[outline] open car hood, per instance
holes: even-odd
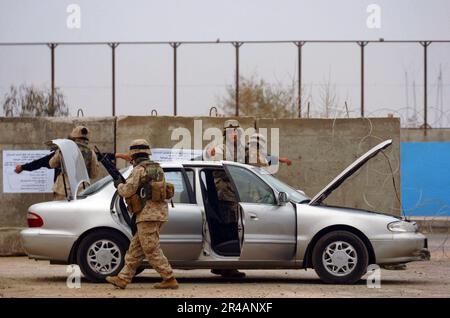
[[[70,189],[74,199],[76,200],[77,195],[76,194],[79,185],[84,182],[90,185],[90,181],[84,159],[79,148],[76,143],[71,140],[67,139],[56,139],[51,142],[58,147],[61,152],[62,156],[62,168],[68,178]]]
[[[390,139],[384,141],[377,145],[361,156],[343,171],[335,178],[324,188],[311,199],[308,205],[319,205],[336,189],[349,177],[357,171],[367,162],[381,151],[387,148],[392,144],[392,140]]]

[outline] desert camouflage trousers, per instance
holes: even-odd
[[[56,201],[62,201],[66,200],[66,195],[64,194],[62,194],[54,192],[53,195],[53,200]]]
[[[164,222],[148,221],[137,223],[137,232],[133,237],[128,250],[125,256],[125,264],[118,276],[128,282],[130,283],[135,274],[137,269],[141,266],[143,260],[146,258],[151,266],[158,272],[163,279],[167,279],[173,277],[173,271],[168,261],[160,247],[159,237],[160,229]]]

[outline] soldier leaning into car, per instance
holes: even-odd
[[[213,176],[218,198],[220,205],[221,210],[219,214],[222,224],[227,225],[236,223],[238,219],[237,215],[238,209],[237,199],[231,183],[225,171],[218,170],[213,172]],[[229,240],[234,238],[234,235],[230,238],[224,240]]]
[[[224,237],[221,239],[226,240],[227,237],[234,238],[236,234],[232,230],[236,228],[238,209],[238,203],[230,181],[224,171],[216,171],[213,175],[214,181],[218,194],[218,198],[220,206],[220,216],[224,230],[222,233]],[[225,160],[236,161],[246,159],[244,158],[239,158],[240,153],[245,148],[241,138],[242,130],[237,120],[225,120],[223,128],[223,143],[214,144],[211,148],[205,150],[203,155],[205,160]],[[216,275],[220,275],[224,277],[235,277],[240,278],[245,277],[245,273],[241,272],[236,269],[212,269],[211,272]]]
[[[79,148],[83,157],[88,173],[90,179],[94,179],[98,176],[99,166],[96,154],[89,146],[89,131],[87,127],[83,126],[76,126],[68,137],[75,142]],[[56,181],[53,187],[54,200],[64,200],[68,194],[70,196],[70,187],[66,173],[60,173],[56,179]],[[49,167],[55,169],[61,167],[61,153],[58,149],[49,161]],[[77,192],[82,189],[76,189]],[[84,185],[80,185],[82,188]]]
[[[137,270],[141,265],[145,257],[149,263],[160,275],[164,280],[160,283],[154,285],[154,288],[161,289],[174,289],[178,288],[178,283],[174,276],[173,271],[168,261],[160,247],[160,231],[162,226],[168,219],[168,205],[165,200],[155,201],[152,193],[151,198],[147,198],[141,211],[137,213],[136,219],[137,231],[133,237],[128,250],[125,256],[125,264],[123,268],[117,276],[107,276],[106,280],[117,287],[123,289],[131,282]],[[150,160],[149,156],[151,152],[149,144],[145,139],[137,139],[130,145],[129,152],[134,168],[125,183],[115,182],[119,195],[125,198],[130,198],[138,192],[141,188],[147,185],[151,188],[152,182],[157,181],[159,182],[164,181],[164,173],[159,164]]]
[[[251,136],[249,143],[245,145],[242,138],[243,132],[239,122],[236,120],[225,120],[223,128],[223,135],[224,139],[222,144],[216,144],[205,150],[203,156],[205,160],[228,160],[238,162],[238,161],[257,166],[262,167],[270,165],[273,158],[267,155],[265,144],[266,144],[264,136],[256,133]],[[235,216],[237,220],[238,207],[236,198],[232,201],[222,201],[222,205],[226,207],[222,212],[228,213],[231,217]],[[232,269],[221,270],[213,268],[212,273],[228,277],[245,277],[245,273]],[[223,177],[223,174],[217,174],[214,178],[216,186],[219,192],[218,184],[223,189],[228,189],[232,191],[230,181]],[[291,166],[291,162],[288,158],[280,157],[276,158],[280,162]],[[227,196],[231,199],[230,195]]]

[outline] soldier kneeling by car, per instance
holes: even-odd
[[[129,155],[132,159],[133,169],[130,175],[124,184],[120,180],[114,182],[120,196],[125,198],[130,212],[136,215],[137,231],[133,237],[125,257],[125,265],[118,275],[105,277],[107,281],[119,288],[124,289],[131,281],[145,257],[151,266],[158,272],[164,281],[153,286],[158,289],[178,289],[178,283],[174,276],[172,268],[160,247],[159,237],[161,228],[168,219],[168,205],[165,200],[170,199],[174,193],[174,188],[172,184],[166,183],[163,170],[159,164],[150,160],[149,156],[151,152],[149,144],[144,138],[133,141],[129,149]]]

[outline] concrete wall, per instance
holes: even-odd
[[[433,142],[450,141],[450,129],[445,128],[429,129],[426,130],[417,128],[401,128],[401,142]]]
[[[57,138],[66,138],[75,125],[86,124],[91,131],[91,142],[97,145],[105,152],[112,152],[114,143],[114,118],[0,118],[0,162],[3,162],[3,150],[24,150],[47,149],[43,142]],[[51,200],[53,195],[36,193],[28,194],[21,194],[3,193],[3,188],[0,194],[0,200],[1,204],[0,213],[0,255],[20,253],[21,249],[20,243],[18,239],[18,230],[22,227],[26,226],[26,220],[27,208],[34,203]],[[0,167],[0,186],[3,187],[3,174],[2,167]]]
[[[178,140],[171,140],[172,132],[178,128],[184,128],[188,129],[191,135],[191,147],[194,148],[194,122],[201,119],[202,129],[201,135],[207,128],[216,127],[222,129],[224,121],[231,118],[211,117],[191,117],[153,116],[149,117],[137,116],[118,117],[117,128],[117,152],[126,152],[132,139],[143,138],[147,139],[153,148],[170,148],[177,144]],[[239,120],[241,126],[245,129],[255,126],[255,119],[252,117],[240,117]],[[204,140],[201,147],[205,147],[210,141]],[[125,163],[119,159],[118,165],[122,167]]]
[[[358,157],[381,141],[390,138],[394,140],[394,145],[385,152],[390,157],[397,189],[400,189],[399,159],[400,121],[394,118],[358,119],[258,119],[248,118],[238,118],[243,128],[255,127],[260,128],[278,128],[280,140],[280,156],[285,156],[293,160],[293,165],[289,167],[282,165],[277,175],[282,180],[305,191],[309,195],[314,195],[328,183],[341,171]],[[330,197],[329,203],[345,205],[351,207],[372,209],[398,215],[400,205],[394,190],[389,166],[384,158],[380,156],[372,161],[354,177],[346,183]],[[222,127],[225,118],[205,117],[147,117],[130,116],[118,118],[117,126],[117,151],[125,151],[132,140],[139,137],[148,139],[152,147],[171,147],[178,142],[171,140],[171,135],[174,129],[181,127],[187,128],[194,137],[194,120],[201,120],[203,131],[210,127]],[[203,147],[210,141],[204,140]]]
[[[387,139],[393,139],[393,145],[384,152],[390,158],[397,190],[400,191],[399,157],[400,137],[400,123],[398,118],[374,118],[370,119],[265,119],[257,120],[257,127],[279,128],[280,140],[280,155],[290,158],[293,162],[292,166],[282,165],[277,175],[278,178],[304,191],[312,197],[358,157],[380,142]],[[393,186],[392,175],[389,166],[383,155],[379,155],[372,160],[331,194],[326,203],[332,205],[340,205],[377,211],[398,215],[400,206]]]
[[[282,165],[276,177],[304,191],[312,196],[329,182],[349,164],[362,154],[382,140],[390,138],[394,139],[394,144],[386,153],[391,160],[397,186],[399,190],[399,151],[400,129],[399,120],[390,118],[369,119],[258,119],[247,117],[238,119],[243,127],[279,128],[280,138],[280,155],[293,159],[293,165],[289,167]],[[168,148],[176,144],[178,140],[170,140],[173,130],[180,127],[187,128],[194,137],[194,120],[202,120],[202,130],[212,127],[222,128],[223,122],[228,118],[212,117],[155,117],[128,116],[117,118],[117,122],[112,118],[0,118],[0,157],[2,150],[18,150],[45,149],[43,142],[55,138],[65,137],[77,123],[86,124],[92,131],[91,143],[97,145],[105,152],[114,152],[114,131],[116,139],[116,148],[118,152],[127,151],[130,142],[137,138],[147,138],[153,148]],[[398,214],[399,205],[394,192],[389,168],[383,157],[378,156],[333,194],[326,203],[339,204],[359,208],[366,208],[394,214]],[[5,194],[0,193],[0,255],[10,255],[22,252],[18,235],[19,228],[26,226],[26,216],[27,208],[34,203],[51,200],[51,194]],[[208,144],[210,140],[203,140],[202,146]],[[0,184],[3,174],[0,167]],[[123,160],[119,166],[124,166]]]

